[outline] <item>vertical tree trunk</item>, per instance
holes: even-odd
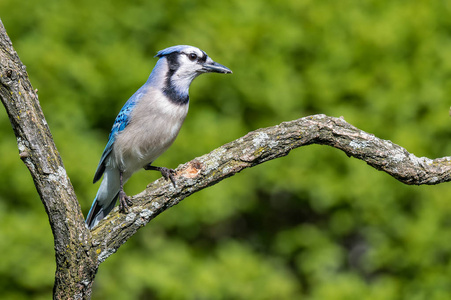
[[[57,150],[38,101],[37,96],[30,83],[26,69],[16,53],[1,21],[0,22],[0,97],[5,107],[16,135],[20,158],[28,168],[32,176],[36,187],[49,218],[50,223],[54,238],[56,261],[56,270],[54,290],[54,299],[89,299],[93,280],[98,266],[96,256],[91,247],[91,235],[84,223],[83,216],[72,186],[64,168],[61,158]]]

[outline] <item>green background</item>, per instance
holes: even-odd
[[[451,122],[449,114],[451,87],[451,1],[368,1],[259,0],[207,1],[168,0],[164,1],[36,1],[0,0],[0,15],[15,48],[28,71],[33,87],[39,89],[39,99],[84,213],[88,212],[98,186],[92,184],[92,178],[115,117],[126,100],[145,82],[157,59],[153,57],[158,50],[177,44],[189,44],[203,49],[216,61],[232,69],[234,75],[207,74],[195,80],[191,88],[190,112],[175,143],[155,164],[173,168],[255,129],[317,113],[340,117],[361,129],[398,144],[417,156],[440,157],[451,154]],[[157,217],[100,266],[93,289],[93,299],[449,299],[451,295],[451,187],[448,183],[435,186],[407,186],[332,147],[313,145],[292,151],[290,155],[245,171],[191,197]],[[1,299],[47,299],[51,297],[55,269],[53,242],[48,220],[27,170],[19,158],[14,136],[5,111],[0,109],[0,277]],[[140,171],[126,184],[126,192],[132,195],[142,191],[149,182],[160,177],[156,172]]]

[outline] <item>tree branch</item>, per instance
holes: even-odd
[[[387,140],[380,139],[353,126],[342,119],[321,115],[313,115],[271,127],[256,130],[234,141],[220,147],[207,154],[178,167],[176,171],[177,190],[173,188],[172,184],[161,179],[149,185],[145,191],[131,198],[135,204],[128,214],[119,214],[116,210],[100,223],[99,227],[93,231],[93,244],[99,254],[98,260],[101,262],[114,252],[142,227],[159,214],[195,192],[212,185],[243,170],[276,158],[288,155],[291,150],[305,145],[316,144],[328,145],[341,150],[351,157],[355,157],[366,162],[371,166],[387,173],[403,183],[419,185],[426,184],[430,185],[451,181],[451,157],[438,158],[433,160],[425,157],[418,158],[403,148]]]

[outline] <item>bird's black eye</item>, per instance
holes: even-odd
[[[195,61],[197,59],[197,55],[194,53],[190,53],[188,56],[191,61]]]

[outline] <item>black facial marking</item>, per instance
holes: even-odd
[[[172,83],[171,79],[174,74],[180,66],[178,59],[179,53],[175,52],[166,56],[167,61],[169,70],[166,75],[165,86],[162,90],[165,96],[167,96],[170,101],[176,104],[181,105],[189,103],[189,94],[183,95],[176,90]]]
[[[171,75],[179,68],[180,64],[178,61],[178,59],[179,53],[175,52],[166,56],[166,57],[168,64],[169,70],[171,74]]]
[[[207,57],[208,57],[206,53],[202,51],[202,55],[203,54],[200,58],[199,56],[199,61],[204,63],[205,61],[206,63]]]
[[[179,105],[183,105],[188,103],[189,101],[189,95],[183,95],[179,93],[175,90],[173,86],[172,87],[171,85],[164,88],[163,87],[163,92],[165,96],[167,96],[170,101],[175,104]]]

